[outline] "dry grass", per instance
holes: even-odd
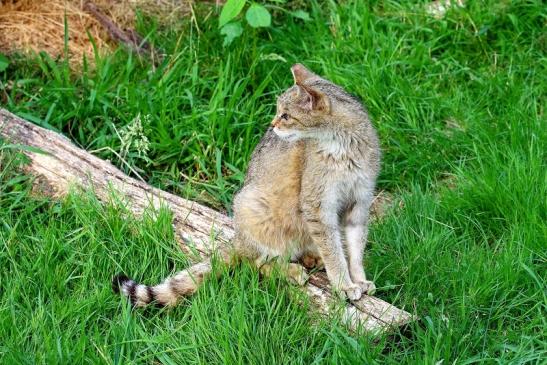
[[[68,49],[70,65],[77,68],[82,62],[84,55],[92,63],[94,51],[89,36],[91,36],[100,52],[109,51],[114,45],[108,34],[95,18],[83,10],[84,0],[5,0],[0,2],[0,52],[18,52],[31,53],[45,51],[55,58],[64,55],[64,37],[65,33],[64,22],[65,13],[69,31]],[[147,13],[152,14],[166,22],[171,22],[178,17],[188,13],[191,5],[191,0],[176,1],[172,0],[95,0],[94,2],[108,17],[122,28],[134,28],[135,12],[137,8]]]

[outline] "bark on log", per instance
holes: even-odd
[[[0,137],[10,142],[38,148],[46,153],[24,152],[30,159],[27,171],[35,176],[43,191],[54,197],[63,197],[73,185],[86,190],[92,189],[100,201],[109,202],[113,190],[121,195],[128,203],[128,208],[138,217],[147,209],[166,206],[173,214],[173,227],[178,241],[182,249],[189,254],[197,252],[201,258],[210,255],[215,248],[229,243],[234,233],[231,219],[226,216],[207,207],[150,186],[126,175],[110,163],[96,157],[77,147],[64,136],[26,121],[5,110],[0,109]],[[341,309],[342,315],[353,329],[360,327],[370,332],[378,332],[409,323],[414,318],[411,314],[375,297],[363,296],[360,300],[347,304]],[[304,290],[321,313],[329,316],[335,309],[329,283],[324,272],[319,272],[312,275]]]

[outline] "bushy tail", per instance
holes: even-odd
[[[129,298],[132,304],[137,307],[144,307],[151,303],[161,307],[166,306],[173,306],[182,298],[193,294],[208,275],[213,272],[212,259],[210,258],[202,262],[194,265],[177,273],[173,276],[166,279],[160,284],[153,286],[149,286],[138,283],[123,274],[115,275],[112,281],[112,287],[115,293],[120,293]],[[227,264],[232,264],[229,255],[225,254],[220,254],[220,260]]]

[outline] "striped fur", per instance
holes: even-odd
[[[140,284],[123,274],[116,275],[112,281],[113,292],[120,293],[128,298],[134,307],[143,307],[149,304],[154,304],[160,307],[176,305],[179,300],[194,293],[202,282],[212,271],[212,264],[210,259],[203,262],[199,263],[177,273],[173,276],[168,278],[158,285],[150,286]]]

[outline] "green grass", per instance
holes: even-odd
[[[421,317],[405,334],[396,333],[375,338],[350,334],[335,320],[317,322],[306,306],[298,306],[294,290],[279,279],[259,280],[257,273],[245,266],[208,282],[197,295],[173,310],[134,311],[110,291],[110,276],[120,270],[150,284],[189,264],[174,240],[167,213],[152,214],[141,222],[127,219],[122,206],[101,206],[90,196],[72,195],[61,203],[30,195],[30,180],[16,171],[22,157],[0,146],[0,363],[333,363],[450,364],[490,363],[541,364],[547,356],[546,319],[547,176],[545,163],[546,11],[540,1],[471,2],[438,20],[423,14],[418,3],[379,2],[313,3],[308,8],[314,20],[303,23],[280,13],[274,15],[274,28],[260,31],[248,30],[228,48],[222,48],[215,14],[205,7],[197,7],[199,31],[188,19],[181,19],[179,31],[161,28],[153,19],[139,18],[139,31],[168,54],[157,68],[122,51],[98,60],[97,69],[71,74],[62,60],[14,57],[7,71],[0,73],[0,105],[38,124],[59,131],[102,158],[109,159],[132,175],[124,160],[151,184],[228,211],[234,191],[241,185],[248,158],[272,116],[277,95],[292,82],[288,66],[299,61],[364,99],[380,135],[385,158],[378,188],[392,192],[400,204],[372,226],[365,268],[380,288],[378,296]],[[140,156],[135,145],[123,144],[120,136],[139,114],[150,149]],[[271,54],[282,56],[287,62],[276,60]]]

